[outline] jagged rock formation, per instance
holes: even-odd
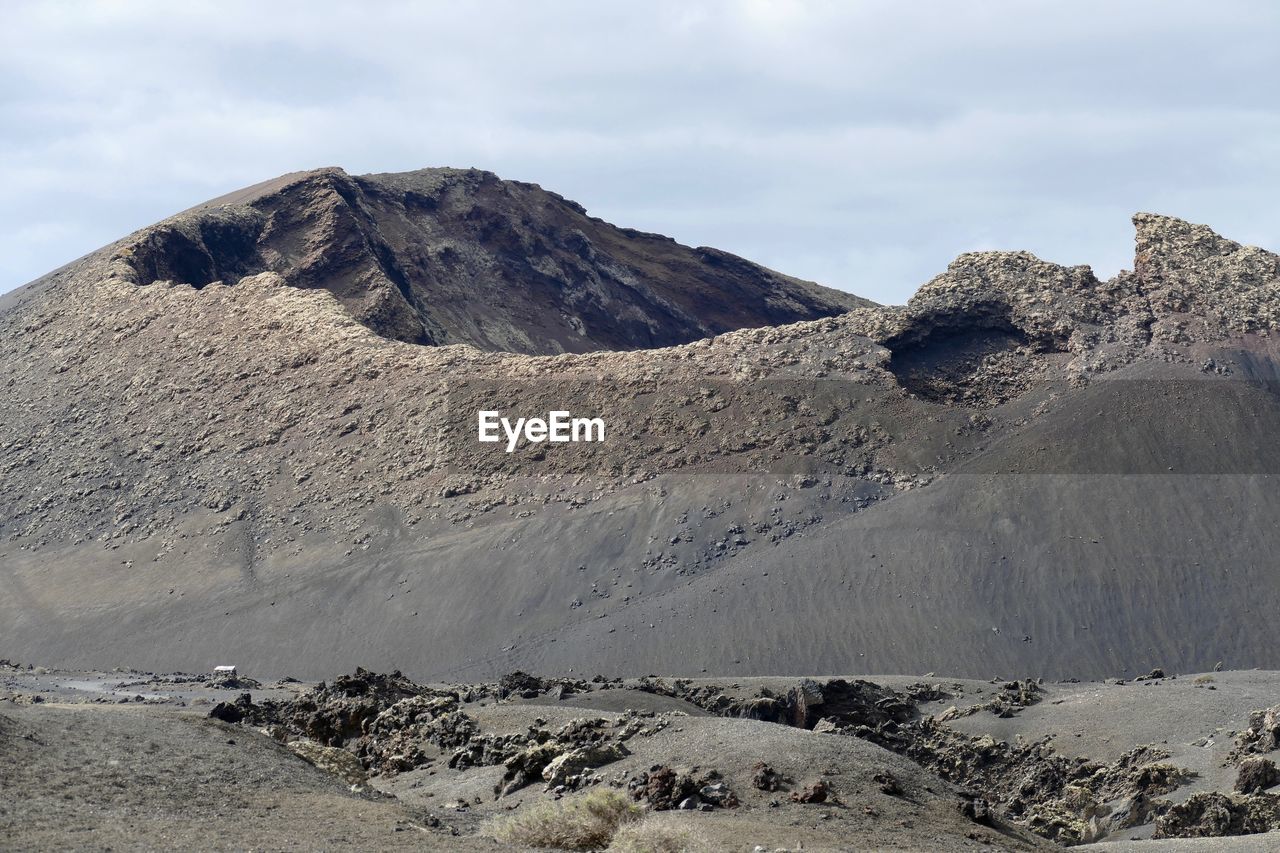
[[[210,202],[126,239],[114,252],[124,278],[145,286],[161,280],[201,287],[217,282],[230,285],[249,275],[272,271],[293,287],[328,290],[362,323],[387,338],[419,344],[469,344],[484,349],[530,353],[578,352],[668,346],[738,328],[773,325],[838,314],[870,301],[782,275],[713,248],[690,249],[664,237],[615,227],[587,215],[583,207],[535,185],[502,180],[479,170],[427,169],[409,173],[356,176],[331,168],[287,176]]]
[[[934,786],[955,785],[956,809],[978,825],[1024,829],[1066,847],[1126,836],[1145,825],[1159,837],[1218,837],[1267,833],[1277,825],[1277,796],[1266,791],[1278,782],[1274,763],[1258,756],[1246,760],[1232,792],[1230,770],[1216,765],[1231,744],[1186,743],[1186,730],[1201,731],[1208,717],[1191,695],[1199,686],[1160,678],[1152,690],[1097,685],[895,680],[893,687],[861,680],[769,679],[771,685],[652,678],[572,681],[511,674],[498,683],[428,687],[362,670],[284,701],[253,701],[249,693],[216,706],[209,716],[224,722],[258,728],[344,780],[386,779],[430,768],[430,773],[502,766],[491,796],[499,801],[535,788],[559,796],[596,785],[622,788],[652,811],[750,808],[734,789],[779,793],[793,803],[853,805],[824,778],[802,783],[758,759],[729,777],[719,771],[719,755],[681,755],[679,767],[644,760],[654,738],[689,724],[690,716],[739,722],[748,719],[796,729],[831,742],[857,739],[908,759],[934,776]],[[1051,734],[1028,738],[1021,732],[1078,724],[1082,708],[1106,748],[1106,758],[1075,752],[1075,740]],[[511,725],[514,716],[604,706],[626,708],[607,717],[583,715],[552,725],[539,715],[527,727]],[[879,794],[915,802],[915,785],[888,769],[867,774]],[[1010,708],[1001,695],[1075,707],[1062,712],[1049,708],[1032,723],[1018,718],[1027,705]],[[1018,733],[1009,739],[960,731],[948,724],[963,719],[983,730],[983,718],[1005,721],[998,730]],[[1099,708],[1099,688],[1131,694],[1107,697],[1125,707],[1124,715],[1108,715]],[[1212,704],[1213,723],[1228,723],[1238,701]],[[1274,691],[1274,674],[1267,673],[1236,689]],[[1169,733],[1170,747],[1133,741],[1152,732]],[[509,730],[491,731],[484,718],[498,717]],[[929,714],[941,703],[954,703],[946,714]]]
[[[1278,257],[1171,218],[1139,214],[1136,269],[1100,283],[1086,267],[1061,267],[1018,252],[965,254],[902,308],[860,307],[826,319],[735,331],[663,349],[548,356],[493,351],[543,348],[535,339],[475,338],[486,347],[411,345],[353,293],[386,292],[357,241],[349,277],[325,266],[348,256],[314,240],[320,220],[274,243],[292,212],[403,206],[411,187],[438,186],[437,222],[454,221],[456,188],[474,180],[485,211],[534,196],[576,222],[582,214],[529,188],[456,173],[353,179],[326,171],[209,205],[64,269],[0,302],[0,568],[8,594],[0,604],[0,641],[8,652],[62,663],[132,661],[164,668],[203,668],[211,657],[318,676],[362,662],[428,675],[595,668],[629,673],[907,671],[1100,677],[1161,667],[1275,666],[1269,619],[1280,599],[1270,555],[1280,546],[1280,502],[1268,478],[1279,471]],[[473,441],[479,407],[530,416],[561,408],[606,419],[610,438],[601,444],[523,446],[513,453]],[[511,239],[509,263],[536,255],[506,221],[437,236],[479,257]],[[394,216],[369,213],[395,257],[428,251],[438,237],[392,240]],[[655,245],[661,265],[680,247],[624,235],[634,253]],[[717,328],[706,313],[678,334],[691,337]],[[171,283],[172,278],[235,279],[230,287]],[[285,204],[294,192],[331,198],[326,204]],[[648,317],[657,301],[627,296]],[[550,334],[546,352],[569,343]]]

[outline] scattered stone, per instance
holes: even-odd
[[[881,792],[891,796],[902,796],[904,792],[900,782],[892,774],[885,772],[875,774],[872,778],[874,783],[878,784]]]
[[[648,771],[630,779],[627,786],[632,798],[648,805],[652,810],[734,808],[740,804],[737,796],[721,779],[720,773],[714,771],[681,773],[666,765],[656,765]]]
[[[752,783],[755,788],[762,791],[773,792],[783,790],[788,781],[785,777],[763,762],[757,762],[752,768]]]
[[[723,782],[716,782],[699,788],[699,795],[703,801],[713,806],[721,808],[736,808],[739,804],[739,800],[731,789]]]
[[[958,809],[964,816],[977,823],[991,825],[993,821],[993,814],[988,801],[970,792],[966,792],[958,804]]]

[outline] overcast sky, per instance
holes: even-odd
[[[288,171],[336,164],[356,173],[440,165],[480,167],[556,190],[609,221],[725,249],[786,272],[888,302],[900,302],[962,250],[1026,248],[1052,261],[1091,264],[1105,276],[1132,262],[1131,213],[1148,209],[1210,224],[1234,239],[1280,249],[1280,3],[1254,2],[645,2],[338,3],[334,2],[5,2],[0,55],[0,292],[16,286],[111,240],[208,198]]]

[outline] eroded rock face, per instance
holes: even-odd
[[[287,747],[301,758],[319,769],[334,775],[351,785],[363,785],[369,778],[361,763],[352,753],[340,748],[323,746],[311,740],[296,740],[288,743]]]
[[[1075,380],[1128,363],[1147,345],[1215,340],[1225,335],[1277,327],[1280,317],[1276,286],[1280,278],[1280,256],[1225,239],[1204,226],[1157,214],[1138,213],[1133,218],[1136,234],[1135,270],[1101,282],[1086,265],[1067,267],[1041,260],[1026,252],[986,252],[962,254],[943,273],[920,288],[899,314],[883,314],[880,327],[868,330],[893,353],[887,365],[904,387],[930,400],[984,406],[996,405],[1064,371]]]
[[[904,387],[928,399],[944,402],[1000,402],[1024,390],[1034,381],[1047,378],[1053,354],[1068,352],[1069,340],[1077,325],[1097,318],[1089,303],[1099,284],[1088,267],[1065,267],[1043,261],[1026,252],[986,252],[960,255],[945,272],[922,287],[881,340],[892,353],[888,366]]]
[[[622,759],[630,753],[622,743],[606,743],[582,746],[560,755],[550,761],[542,771],[542,778],[550,786],[570,784],[572,780],[586,770],[591,769]]]
[[[1183,803],[1173,805],[1156,822],[1155,838],[1209,838],[1264,833],[1280,825],[1280,797],[1261,795],[1233,797],[1217,792],[1201,792],[1193,795]]]
[[[1263,754],[1280,749],[1280,705],[1267,709],[1261,709],[1251,712],[1248,726],[1236,736],[1236,748],[1234,752],[1238,755]]]
[[[1280,277],[1280,256],[1259,248],[1242,245],[1218,235],[1206,226],[1152,213],[1138,213],[1133,219],[1136,231],[1135,277],[1157,320],[1187,314],[1195,326],[1203,322],[1207,330],[1249,331],[1260,328],[1274,328],[1280,319],[1275,290]]]
[[[478,729],[469,716],[459,710],[458,693],[430,689],[413,683],[399,673],[381,674],[358,668],[354,673],[336,678],[332,684],[320,683],[315,689],[289,701],[268,700],[256,704],[249,693],[241,694],[235,701],[220,703],[210,711],[210,717],[232,724],[243,724],[263,728],[287,744],[303,738],[318,747],[298,754],[320,767],[338,767],[335,749],[346,753],[367,772],[393,774],[427,764],[442,749],[455,749],[469,742]]]
[[[420,344],[470,344],[486,350],[539,353],[621,350],[667,346],[739,328],[773,325],[834,315],[871,302],[782,275],[723,252],[684,247],[667,238],[618,228],[588,216],[581,206],[531,184],[504,181],[478,170],[430,169],[410,173],[356,176],[331,168],[289,176],[207,204],[137,234],[118,249],[116,256],[138,285],[167,280],[200,288],[216,282],[232,285],[246,275],[274,271],[293,287],[327,290],[337,297],[355,318],[384,337]]]
[[[1249,794],[1259,792],[1280,783],[1280,771],[1272,760],[1258,756],[1240,761],[1238,773],[1234,788],[1238,793]]]
[[[810,680],[803,681],[788,692],[785,700],[786,720],[791,726],[813,729],[821,721],[827,721],[836,726],[875,726],[890,722],[904,722],[913,716],[914,708],[894,692],[865,680],[832,679],[823,684]]]

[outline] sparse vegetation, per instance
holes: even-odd
[[[706,837],[692,828],[679,825],[668,819],[652,815],[637,822],[624,825],[618,829],[608,849],[612,853],[709,853],[714,849]]]
[[[618,791],[597,788],[583,796],[531,805],[509,816],[492,821],[485,826],[484,833],[500,841],[532,847],[565,850],[598,850],[608,847],[621,826],[639,820],[643,811]],[[647,847],[628,847],[627,850],[664,850],[681,848]]]

